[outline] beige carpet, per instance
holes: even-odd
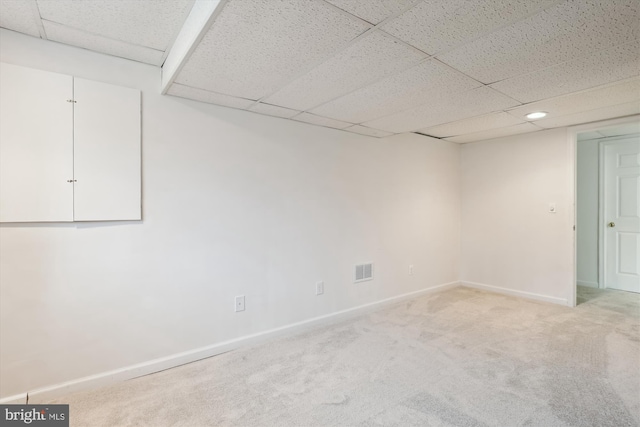
[[[99,390],[69,396],[56,402],[70,404],[72,426],[386,426],[636,426],[640,424],[640,294],[580,288],[579,306],[575,309],[500,295],[463,287],[426,296],[331,326],[215,357]]]

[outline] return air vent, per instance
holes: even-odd
[[[373,278],[373,263],[369,263],[365,264],[355,265],[355,283],[374,279]]]

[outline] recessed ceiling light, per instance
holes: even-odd
[[[544,117],[548,114],[545,112],[533,112],[528,114],[525,116],[529,119],[539,119]]]

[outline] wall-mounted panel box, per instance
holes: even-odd
[[[140,90],[132,89],[4,63],[0,63],[0,222],[55,222],[133,220],[141,220],[141,129]]]

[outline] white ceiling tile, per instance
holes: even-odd
[[[162,64],[163,52],[158,50],[131,44],[87,33],[83,31],[75,29],[47,21],[43,21],[44,28],[48,39],[54,41],[91,50],[94,51],[137,61],[159,66]]]
[[[195,0],[147,0],[125,1],[99,0],[84,1],[66,0],[38,0],[38,5],[42,19],[75,28],[86,32],[121,41],[162,51],[167,49],[184,22]]]
[[[360,134],[368,136],[376,137],[380,138],[393,135],[393,133],[388,132],[363,126],[359,125],[355,125],[343,129],[343,130]]]
[[[546,69],[504,80],[490,86],[522,102],[530,102],[561,95],[640,75],[640,43],[634,42],[599,52],[577,60],[565,62]]]
[[[339,129],[343,129],[352,125],[353,124],[329,118],[323,117],[308,113],[302,113],[292,118],[295,120],[312,124],[328,127]]]
[[[634,101],[640,103],[640,78],[634,79],[606,86],[561,96],[531,103],[508,110],[508,114],[523,120],[528,120],[525,116],[532,112],[543,111],[548,113],[547,119],[580,112],[593,110],[604,107],[617,105]]]
[[[300,111],[269,104],[264,103],[260,102],[251,107],[249,110],[258,113],[273,116],[285,118],[290,118],[300,113]]]
[[[167,94],[180,97],[199,101],[219,105],[242,109],[248,109],[255,101],[211,92],[174,83],[171,86],[167,92]]]
[[[596,131],[590,131],[588,132],[582,132],[577,135],[577,140],[579,141],[583,141],[597,139],[602,138],[605,136],[600,133]]]
[[[588,111],[551,118],[547,118],[535,121],[535,125],[545,128],[551,128],[576,125],[586,123],[602,120],[640,114],[640,102],[631,102],[614,106],[610,106]]]
[[[376,25],[388,17],[399,13],[411,5],[416,3],[419,0],[368,0],[364,1],[360,0],[325,0],[343,10],[369,22]]]
[[[529,123],[522,123],[516,125],[473,133],[446,138],[449,142],[466,143],[496,138],[513,135],[538,131],[541,128]]]
[[[635,122],[601,129],[598,132],[604,136],[608,137],[615,136],[627,135],[640,133],[640,121]]]
[[[363,123],[363,125],[396,133],[426,128],[463,119],[470,117],[504,109],[518,105],[518,102],[488,87],[484,86],[469,91],[432,98],[425,98],[425,103],[415,108]]]
[[[266,102],[299,110],[306,110],[352,91],[358,88],[416,64],[427,56],[417,50],[379,31],[372,31],[338,54],[301,77],[295,80],[265,99]]]
[[[525,122],[525,120],[518,119],[502,111],[474,117],[445,124],[418,130],[419,132],[434,136],[443,138],[458,135],[477,132],[514,125]]]
[[[487,32],[536,12],[557,2],[557,0],[449,0],[445,1],[426,1],[407,11],[398,17],[383,24],[381,29],[417,47],[430,54],[434,54],[453,47],[465,41],[474,39]]]
[[[544,68],[591,54],[603,49],[609,48],[636,40],[639,34],[639,0],[582,0],[580,1],[566,1],[521,21],[439,56],[442,61],[485,83],[491,83]]]
[[[0,27],[26,34],[37,37],[40,37],[37,22],[35,18],[34,5],[35,0],[0,0]]]
[[[251,0],[253,1],[229,1],[184,66],[176,81],[191,86],[251,99],[262,98],[331,56],[369,28],[370,24],[349,15],[324,2],[301,0]]]
[[[479,87],[480,83],[434,60],[428,60],[403,72],[389,77],[311,110],[314,113],[337,119],[358,123],[374,119],[422,105],[427,99],[447,96],[474,88]]]

